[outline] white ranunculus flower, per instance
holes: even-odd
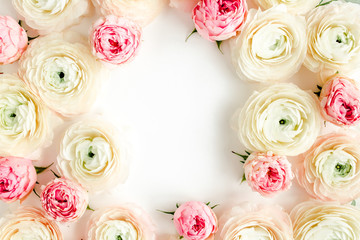
[[[273,85],[258,92],[254,92],[249,98],[238,116],[234,116],[234,126],[238,131],[239,138],[246,148],[255,151],[264,152],[271,151],[279,155],[294,156],[304,152],[310,148],[316,139],[319,133],[321,125],[321,119],[317,103],[314,97],[307,92],[302,90],[295,85],[290,83],[286,84],[279,84]]]
[[[0,219],[0,240],[25,240],[29,239],[34,240],[63,240],[63,238],[59,228],[56,223],[46,218],[43,212],[38,209],[31,207],[22,207],[13,214],[7,216],[7,217]]]
[[[300,15],[305,14],[314,8],[318,5],[320,1],[318,0],[256,0],[257,3],[261,8],[266,9],[282,4],[286,5],[288,11],[293,14],[298,14]]]
[[[14,6],[18,13],[24,17],[27,24],[32,28],[38,30],[40,34],[47,34],[53,32],[59,32],[70,26],[79,22],[81,17],[89,11],[89,4],[88,0],[12,0]]]
[[[332,239],[351,240],[360,240],[360,210],[351,206],[340,205],[332,203],[309,202],[305,202],[296,206],[291,212],[291,216],[294,226],[294,240],[328,240]]]
[[[20,76],[34,93],[38,95],[50,108],[64,116],[70,116],[87,112],[91,107],[95,100],[100,87],[102,72],[102,65],[93,56],[88,46],[82,44],[77,42],[70,42],[69,39],[73,37],[78,37],[78,35],[73,33],[55,33],[33,40],[25,53],[20,60],[20,66],[18,72]]]
[[[58,167],[63,176],[79,183],[85,188],[90,191],[96,192],[113,187],[125,181],[128,172],[127,153],[124,145],[116,129],[107,123],[100,121],[80,121],[67,129],[61,143],[60,152],[57,159],[58,163]]]
[[[259,82],[270,82],[286,80],[292,76],[298,71],[302,64],[306,54],[306,31],[305,18],[301,16],[296,16],[286,12],[284,6],[274,7],[263,12],[259,10],[250,9],[246,25],[240,34],[233,40],[231,45],[232,61],[238,75],[242,79]]]
[[[315,8],[307,16],[307,30],[308,46],[307,55],[304,63],[307,68],[313,72],[317,72],[321,70],[332,69],[335,71],[346,72],[350,72],[359,66],[360,62],[360,6],[359,4],[341,2],[336,1],[327,5]]]
[[[53,135],[49,125],[50,112],[37,96],[31,94],[26,88],[26,85],[15,75],[4,74],[6,75],[0,75],[0,156],[18,156],[25,157],[42,147],[49,145],[51,142]]]

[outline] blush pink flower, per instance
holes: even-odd
[[[320,97],[320,101],[321,111],[324,118],[334,124],[340,126],[347,126],[354,125],[360,121],[360,91],[353,80],[343,76],[334,76],[325,83],[321,91]]]
[[[211,238],[218,230],[218,224],[216,216],[209,206],[201,202],[191,201],[193,202],[187,202],[183,204],[175,211],[174,218],[174,223],[179,235],[189,240],[203,240]]]
[[[239,31],[244,24],[248,13],[247,4],[245,0],[200,0],[193,10],[192,17],[197,31],[202,37],[211,41],[220,41],[225,40],[236,35],[236,32]]]
[[[124,63],[132,59],[136,54],[140,45],[142,32],[141,28],[135,23],[131,21],[124,18],[120,18],[111,15],[100,19],[94,24],[92,28],[90,37],[93,54],[102,61],[117,65]]]
[[[258,152],[254,152],[249,156],[244,165],[244,169],[247,182],[253,191],[259,192],[263,196],[270,197],[279,192],[287,190],[290,188],[292,179],[294,178],[291,168],[291,164],[290,163],[285,156],[276,155],[271,152],[263,153]]]
[[[25,31],[12,17],[6,16],[0,16],[0,65],[12,63],[18,60],[27,47],[28,41],[27,35]]]
[[[16,157],[0,157],[0,200],[10,203],[15,201],[24,199],[33,189],[35,185],[37,178],[36,170],[32,164],[32,161],[28,159]]]
[[[85,189],[84,189],[78,184],[67,179],[63,178],[57,178],[51,182],[46,186],[42,192],[41,196],[41,200],[42,206],[45,211],[50,218],[57,221],[66,222],[71,222],[75,221],[81,217],[84,213],[88,205],[88,195]]]

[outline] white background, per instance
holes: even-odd
[[[101,194],[90,196],[90,206],[94,209],[104,206],[113,206],[126,202],[133,202],[143,207],[152,217],[156,225],[159,239],[166,239],[167,235],[176,233],[171,220],[171,216],[160,213],[155,209],[175,211],[175,204],[193,200],[221,204],[214,211],[220,217],[223,211],[237,203],[248,201],[279,204],[288,211],[298,203],[309,198],[297,184],[295,179],[290,190],[271,199],[264,198],[251,190],[246,183],[240,184],[243,172],[239,157],[232,154],[232,150],[243,152],[244,148],[238,140],[236,134],[230,127],[230,119],[237,108],[243,105],[254,89],[259,89],[263,86],[246,83],[237,77],[231,64],[228,43],[223,44],[224,54],[220,53],[215,44],[208,41],[195,34],[185,43],[185,38],[194,28],[190,15],[167,7],[155,21],[144,29],[142,46],[137,57],[132,62],[112,70],[110,79],[103,79],[103,89],[92,112],[84,117],[91,118],[99,114],[115,124],[123,133],[128,140],[132,157],[129,178],[125,184]],[[86,223],[92,211],[88,211],[78,222],[69,224],[59,224],[63,232],[65,240],[79,240],[86,237]],[[43,155],[39,161],[35,162],[35,166],[44,166],[55,161],[59,150],[60,137],[70,122],[66,121],[55,130],[55,138],[51,147],[44,149]],[[316,75],[303,68],[291,80],[305,89],[316,89]],[[9,0],[0,0],[0,14],[9,16],[19,19]],[[97,17],[93,14],[91,18],[84,18],[81,24],[71,29],[86,35],[91,24]],[[0,202],[0,216],[18,207],[20,203],[8,204]],[[22,205],[31,205],[40,206],[39,200],[33,193]],[[40,183],[45,184],[53,177],[49,171],[38,176]],[[7,66],[0,66],[0,72],[16,72],[17,63]]]

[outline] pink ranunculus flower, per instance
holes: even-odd
[[[63,178],[57,178],[51,182],[47,184],[47,185],[42,192],[41,196],[41,200],[42,206],[45,211],[50,218],[57,221],[64,222],[72,222],[78,220],[84,213],[88,205],[88,195],[85,189],[80,185],[67,179]]]
[[[17,157],[0,157],[0,200],[10,203],[15,201],[24,199],[33,189],[35,185],[37,178],[36,170],[32,164],[32,161],[28,159]]]
[[[197,31],[202,37],[211,41],[220,41],[225,40],[236,35],[236,32],[239,31],[244,24],[247,16],[248,12],[247,4],[245,0],[200,0],[193,10],[192,17]]]
[[[186,12],[191,12],[199,1],[200,0],[170,0],[170,7],[176,8],[182,10]]]
[[[174,218],[174,223],[179,235],[189,240],[202,240],[209,239],[217,232],[218,228],[218,223],[217,218],[215,214],[210,207],[205,204],[201,202],[191,201],[193,202],[187,202],[183,204],[175,211]]]
[[[136,54],[140,45],[142,32],[141,28],[136,23],[124,18],[119,18],[115,16],[110,15],[95,22],[92,28],[90,38],[92,49],[93,54],[102,61],[117,65],[124,63],[132,59]]]
[[[12,17],[8,16],[0,16],[0,65],[12,63],[19,59],[22,54],[27,48],[28,40],[27,35],[25,31]]]
[[[343,76],[335,76],[326,81],[321,91],[320,97],[320,101],[321,111],[324,118],[328,121],[336,125],[341,126],[347,126],[354,125],[360,121],[360,90],[356,85],[354,80],[348,78]]]
[[[290,188],[292,179],[294,178],[294,174],[292,173],[291,166],[290,162],[287,160],[286,156],[276,155],[271,152],[263,153],[258,152],[254,152],[249,156],[244,165],[244,169],[247,182],[253,191],[259,192],[263,196],[270,197],[279,192],[287,190]]]

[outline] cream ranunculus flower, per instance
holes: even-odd
[[[72,25],[79,22],[81,17],[89,11],[89,4],[88,0],[20,0],[12,0],[14,6],[18,13],[24,17],[27,24],[32,28],[36,29],[42,34],[47,34],[53,32],[59,32]]]
[[[238,131],[239,138],[246,148],[253,151],[264,152],[271,151],[279,155],[294,156],[304,152],[310,148],[316,139],[319,133],[321,125],[321,117],[316,99],[307,92],[302,90],[295,85],[290,84],[277,84],[254,93],[250,96],[240,114],[234,117],[234,126]]]
[[[360,210],[351,206],[340,205],[332,203],[327,203],[313,202],[305,202],[298,205],[293,209],[290,215],[294,226],[294,240],[321,240],[330,239],[353,240],[360,240]]]
[[[90,191],[97,192],[113,187],[125,181],[128,173],[127,153],[124,144],[116,129],[109,124],[101,121],[81,121],[69,127],[65,133],[61,143],[60,152],[57,159],[58,163],[58,167],[63,176],[79,183],[85,188]]]
[[[59,228],[56,223],[46,218],[43,212],[36,208],[30,207],[22,207],[13,214],[9,215],[5,218],[0,219],[0,239],[5,240],[21,240],[25,239],[48,240],[63,240],[63,238]]]
[[[307,68],[313,72],[317,72],[324,69],[334,69],[333,73],[337,71],[344,72],[350,72],[360,64],[360,9],[360,5],[352,3],[348,3],[335,1],[327,5],[315,8],[307,16],[307,26],[308,49],[306,58],[304,63]]]
[[[238,75],[242,79],[259,82],[270,82],[286,80],[298,71],[302,64],[306,54],[306,31],[305,18],[301,16],[297,16],[287,13],[283,5],[278,7],[269,9],[263,12],[259,10],[257,11],[253,9],[249,11],[248,19],[246,25],[240,34],[233,40],[231,45],[232,57],[232,61]]]
[[[235,240],[239,239],[244,240],[289,240],[293,239],[292,224],[289,215],[283,211],[279,206],[265,206],[248,203],[245,203],[234,207],[220,218],[220,237],[224,240]]]
[[[266,9],[282,4],[286,5],[288,11],[293,14],[305,14],[317,6],[320,1],[318,0],[256,0],[257,3],[261,8]]]
[[[24,157],[34,152],[39,148],[50,144],[53,136],[49,123],[50,112],[37,96],[31,94],[26,88],[26,85],[15,75],[4,74],[6,75],[0,75],[0,156],[19,156]]]
[[[94,102],[100,87],[102,68],[101,63],[97,62],[90,51],[89,47],[77,42],[70,42],[71,38],[79,37],[79,35],[72,33],[55,33],[33,40],[25,53],[20,60],[20,67],[18,72],[21,77],[35,94],[39,95],[40,97],[50,108],[64,116],[70,116],[87,112],[91,107]]]

